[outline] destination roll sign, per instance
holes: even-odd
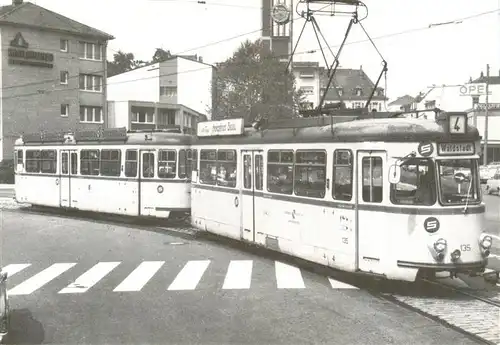
[[[10,43],[10,47],[8,49],[8,64],[25,65],[39,67],[49,68],[53,68],[54,54],[31,50],[28,50],[29,45],[20,32],[18,32],[15,37]]]
[[[438,154],[441,155],[469,155],[474,154],[474,143],[440,143],[438,146]]]

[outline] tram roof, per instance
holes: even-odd
[[[190,145],[193,137],[192,135],[177,132],[157,130],[159,131],[127,131],[126,128],[110,128],[112,129],[94,130],[89,130],[70,132],[35,133],[29,134],[25,134],[14,142],[16,146],[20,146],[27,145],[31,146],[46,145],[139,145]]]
[[[280,126],[258,129],[251,127],[245,127],[241,135],[196,137],[192,144],[209,145],[233,144],[237,145],[250,144],[308,143],[323,142],[411,142],[434,141],[444,142],[475,141],[481,138],[477,129],[469,125],[465,134],[449,134],[445,125],[440,121],[426,120],[411,118],[344,119],[332,124],[327,124],[330,120],[325,116],[322,121],[317,121],[320,125],[314,126],[306,126],[300,127],[300,125]]]

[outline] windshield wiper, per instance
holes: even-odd
[[[470,198],[470,195],[473,183],[472,175],[471,173],[471,177],[469,182],[469,186],[466,197],[466,201],[463,212],[466,214],[468,210],[468,206]]]

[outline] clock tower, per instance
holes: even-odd
[[[293,8],[293,0],[262,0],[262,39],[264,43],[264,47],[269,50],[275,55],[281,57],[283,61],[289,61],[293,46],[292,42]]]

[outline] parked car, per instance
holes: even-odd
[[[495,172],[492,177],[487,180],[486,186],[486,190],[488,194],[492,194],[497,193],[495,194],[500,195],[500,168],[497,168]]]
[[[487,183],[487,181],[493,177],[496,172],[499,167],[500,169],[500,165],[496,166],[497,165],[488,165],[484,166],[480,166],[479,171],[481,184],[483,184]]]

